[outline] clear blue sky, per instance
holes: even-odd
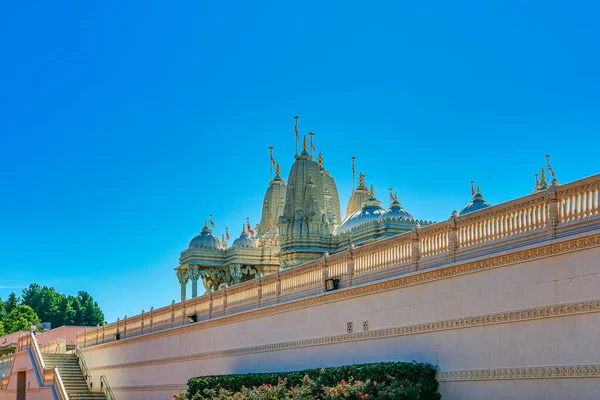
[[[0,16],[0,298],[33,282],[50,285],[67,294],[86,289],[101,305],[109,321],[166,304],[180,295],[174,271],[180,252],[213,212],[219,237],[227,224],[235,238],[247,216],[257,223],[269,174],[268,145],[273,145],[286,179],[294,151],[293,115],[301,115],[300,131],[316,131],[315,142],[339,187],[343,210],[351,188],[350,156],[357,155],[357,170],[364,171],[380,198],[387,199],[386,188],[395,187],[404,206],[419,219],[443,220],[470,200],[469,180],[476,180],[489,202],[498,203],[529,193],[548,152],[561,183],[598,173],[600,103],[598,2],[518,1],[460,2],[398,1],[359,2],[345,1],[199,2],[14,2],[2,4]]]

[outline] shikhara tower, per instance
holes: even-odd
[[[306,137],[304,137],[303,149],[301,153],[297,155],[289,173],[285,204],[283,215],[279,218],[280,268],[284,269],[319,258],[326,252],[332,252],[336,250],[337,246],[334,235],[340,222],[340,202],[336,185],[329,172],[323,166],[321,154],[317,163],[306,149]]]
[[[238,283],[290,268],[354,246],[358,246],[383,238],[405,233],[433,222],[417,219],[401,205],[397,195],[393,195],[390,188],[390,204],[386,207],[376,198],[374,188],[367,189],[364,174],[360,173],[358,183],[347,202],[345,218],[341,214],[339,193],[334,179],[323,163],[323,157],[320,152],[316,161],[312,154],[314,147],[310,132],[310,147],[304,134],[300,153],[296,152],[286,183],[282,177],[280,165],[276,164],[270,147],[271,176],[262,205],[262,217],[253,232],[249,220],[243,224],[241,235],[228,245],[229,233],[227,229],[220,240],[212,231],[212,218],[190,242],[188,248],[182,251],[176,271],[181,288],[181,299],[187,298],[187,283],[192,282],[192,298],[198,295],[198,281],[202,281],[205,291],[216,291]],[[489,206],[481,194],[472,188],[473,200],[460,212],[463,214]],[[545,180],[542,174],[542,182],[536,185],[536,190],[545,190]],[[296,116],[296,130],[297,148],[299,139]],[[353,186],[354,182],[354,157],[352,157]],[[275,176],[272,167],[276,165]],[[552,172],[548,163],[548,170]]]

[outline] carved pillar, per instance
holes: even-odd
[[[447,261],[452,262],[456,261],[456,252],[458,248],[458,237],[456,219],[458,217],[458,213],[455,209],[448,221],[448,246]]]
[[[188,281],[188,275],[187,270],[177,270],[177,277],[179,282],[181,286],[181,301],[184,301],[186,298],[186,285]]]
[[[354,271],[354,263],[353,254],[355,246],[352,242],[346,251],[347,253],[347,268],[348,282],[349,286],[352,286]]]
[[[546,220],[546,228],[548,235],[552,238],[556,238],[556,228],[558,224],[558,199],[557,195],[556,190],[557,185],[552,184],[547,190],[546,198],[548,203],[548,217]]]
[[[212,318],[213,304],[213,296],[212,292],[209,291],[208,294],[209,298],[208,311],[208,318],[210,319]]]
[[[239,284],[241,281],[242,273],[242,269],[240,264],[230,264],[229,269],[230,273],[233,284]]]
[[[411,252],[412,258],[412,263],[414,270],[417,270],[418,268],[420,256],[420,243],[419,232],[420,226],[419,222],[416,222],[414,228],[411,232],[412,246]]]
[[[175,312],[174,310],[175,300],[173,300],[171,306],[171,327],[175,326],[174,325],[174,318]]]
[[[154,331],[153,330],[153,315],[154,307],[151,307],[150,312],[150,332]]]
[[[123,338],[125,338],[127,333],[127,315],[125,315],[124,318],[124,323],[123,334]]]
[[[141,318],[140,331],[140,335],[142,335],[144,330],[144,312],[146,311],[142,310],[141,313]]]
[[[116,325],[116,332],[119,336],[120,335],[119,326],[120,318],[117,318]]]
[[[198,280],[200,276],[199,270],[197,265],[192,265],[187,269],[188,277],[191,280],[192,284],[192,298],[198,297],[197,296],[197,292],[198,292],[197,288]]]
[[[280,273],[278,269],[277,273],[276,288],[276,302],[279,303],[280,296],[281,290],[281,286]]]
[[[262,280],[260,275],[259,274],[256,278],[257,286],[257,307],[260,307],[261,303],[262,295]]]
[[[322,266],[322,291],[326,293],[326,280],[329,279],[328,262],[329,253],[325,252],[323,255]]]
[[[182,325],[185,325],[187,318],[187,312],[186,305],[186,301],[183,301],[181,302],[182,306]]]
[[[224,286],[223,289],[223,315],[225,315],[227,306],[227,286]]]

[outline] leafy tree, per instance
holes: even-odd
[[[58,294],[54,288],[43,287],[35,283],[24,289],[21,298],[21,304],[30,306],[37,314],[43,322],[50,322],[54,328],[54,326],[60,326],[65,324],[56,324],[64,318],[60,314],[59,305],[65,296],[59,293]]]
[[[5,303],[4,302],[4,307],[6,315],[10,314],[11,311],[19,304],[19,300],[15,293],[13,292],[11,293],[10,293]]]
[[[72,305],[71,296],[60,295],[57,299],[57,312],[53,322],[53,326],[57,327],[65,325],[73,325],[76,314],[76,312]]]
[[[77,296],[75,299],[73,308],[77,311],[74,320],[75,325],[90,325],[88,326],[101,325],[104,323],[104,317],[103,313],[99,307],[97,302],[94,301],[91,295],[84,291],[79,291]]]
[[[1,297],[0,300],[0,322],[5,317],[6,313],[5,308],[5,304]]]
[[[23,330],[28,330],[30,325],[35,324],[39,322],[39,318],[31,307],[26,305],[17,305],[6,317],[4,321],[6,331],[8,334]]]
[[[0,336],[4,336],[6,334],[3,322],[2,321],[1,319],[0,322]]]

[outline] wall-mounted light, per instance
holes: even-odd
[[[338,287],[340,279],[336,278],[331,278],[326,280],[325,281],[325,287],[326,291],[329,291],[338,289]]]
[[[197,322],[197,314],[195,314],[187,316],[187,318],[190,323],[194,323]]]

